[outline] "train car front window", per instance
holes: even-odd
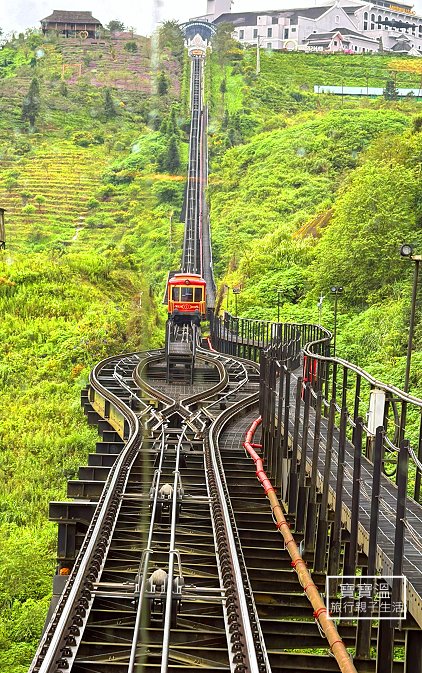
[[[181,290],[181,301],[184,302],[192,302],[193,300],[193,288],[191,287],[182,287]]]
[[[196,287],[194,293],[195,298],[195,302],[202,302],[203,300],[203,292],[202,288],[198,287]]]
[[[172,300],[175,301],[179,301],[179,292],[180,288],[178,287],[173,287],[172,290]]]

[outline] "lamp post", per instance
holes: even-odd
[[[406,365],[404,387],[404,392],[408,393],[409,387],[409,383],[411,362],[411,358],[413,343],[413,338],[415,319],[417,294],[420,262],[422,261],[422,255],[414,255],[413,247],[408,244],[403,244],[400,249],[400,255],[405,258],[415,262],[412,293],[410,318],[407,350]]]
[[[238,295],[239,295],[241,291],[240,287],[233,287],[233,293],[235,297],[235,314],[237,317],[238,313]]]
[[[280,306],[281,304],[280,297],[283,292],[283,290],[279,289],[277,289],[277,323],[280,323]]]
[[[338,299],[338,295],[343,292],[343,288],[339,286],[331,286],[331,291],[334,295],[335,299],[334,308],[334,324],[333,347],[333,352],[334,358],[336,355],[336,347],[337,325],[337,319]]]
[[[257,43],[256,62],[256,75],[259,75],[261,71],[261,64],[260,45],[260,37],[258,33],[257,39]]]
[[[230,286],[226,285],[225,284],[226,292],[226,311],[229,312],[229,296]]]
[[[319,325],[322,325],[322,309],[323,301],[325,297],[321,293],[317,306],[318,306],[319,318]]]

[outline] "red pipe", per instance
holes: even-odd
[[[314,610],[314,617],[319,623],[342,673],[357,673],[356,669],[345,646],[338,633],[336,626],[327,613],[327,609],[317,588],[313,581],[294,539],[289,529],[290,527],[284,516],[283,510],[270,481],[263,468],[263,460],[254,449],[263,447],[259,444],[253,443],[254,434],[262,421],[260,416],[252,424],[247,432],[243,446],[254,462],[256,467],[256,475],[268,497],[277,529],[283,537],[285,546],[292,560],[291,564],[298,576],[299,581]]]
[[[217,350],[213,348],[210,337],[208,337],[207,340],[208,345],[210,350],[213,352],[218,352]]]

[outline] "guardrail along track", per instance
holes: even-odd
[[[203,158],[202,154],[203,144],[203,125],[204,121],[203,110],[203,61],[199,58],[193,58],[191,65],[191,119],[188,174],[185,229],[182,262],[182,271],[187,273],[202,274],[203,270],[201,232],[203,185]]]

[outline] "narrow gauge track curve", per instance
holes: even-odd
[[[165,360],[164,350],[105,359],[95,367],[91,376],[89,398],[93,407],[117,429],[126,442],[109,475],[87,534],[65,589],[44,635],[30,669],[31,673],[57,673],[71,670],[76,673],[193,670],[199,666],[205,670],[262,673],[270,669],[236,528],[218,448],[218,436],[227,421],[235,414],[257,401],[256,364],[198,348],[198,361],[218,371],[218,381],[206,389],[178,400],[147,383],[142,375],[146,368]]]

